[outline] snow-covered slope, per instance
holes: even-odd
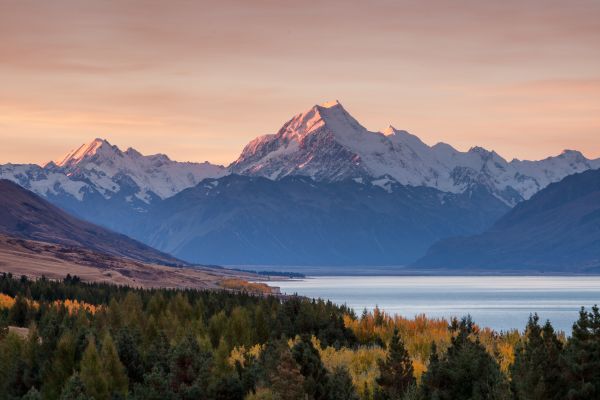
[[[91,142],[83,145],[56,161],[50,162],[43,167],[33,164],[12,164],[0,165],[0,178],[11,180],[30,190],[45,197],[60,196],[70,196],[77,200],[83,200],[86,193],[99,194],[106,199],[119,195],[125,195],[126,200],[133,203],[139,201],[148,204],[155,198],[164,199],[195,185],[205,178],[217,178],[227,174],[227,170],[221,166],[205,163],[178,162],[170,160],[166,155],[160,154],[144,156],[132,148],[123,151],[103,139],[96,139]]]
[[[57,160],[42,167],[34,164],[0,165],[0,178],[9,179],[87,218],[87,212],[75,202],[86,203],[85,199],[93,198],[96,205],[105,200],[112,202],[118,201],[136,210],[143,210],[156,199],[166,199],[185,189],[196,185],[205,178],[218,178],[233,173],[266,177],[275,180],[292,175],[308,176],[318,181],[339,181],[350,179],[365,183],[370,182],[391,191],[394,183],[416,187],[425,186],[452,193],[463,193],[474,186],[484,187],[507,205],[513,205],[531,196],[552,182],[556,182],[568,175],[590,169],[600,168],[600,159],[588,160],[580,152],[568,150],[557,156],[535,161],[506,160],[496,153],[479,147],[462,152],[445,143],[429,146],[410,133],[390,127],[380,132],[369,131],[350,115],[339,102],[335,101],[314,107],[293,117],[277,133],[256,138],[247,145],[240,156],[228,169],[208,163],[187,163],[173,161],[163,154],[145,156],[131,148],[124,151],[102,139],[96,139],[73,150]],[[113,204],[105,207],[108,213]]]
[[[84,193],[89,189],[89,185],[85,182],[72,180],[62,172],[43,168],[35,164],[5,164],[0,166],[0,179],[6,179],[14,182],[25,188],[38,194],[44,197],[66,195],[71,196],[79,201],[83,200]]]
[[[147,203],[151,202],[154,196],[164,199],[170,197],[184,189],[195,185],[205,178],[216,178],[225,175],[227,171],[224,167],[207,163],[178,162],[170,160],[165,154],[160,154],[144,156],[134,149],[130,148],[123,152],[117,147],[102,139],[97,139],[72,151],[60,160],[47,164],[46,169],[61,171],[74,180],[89,182],[105,197],[109,197],[123,188],[135,188],[134,196]]]
[[[282,127],[277,134],[258,137],[247,145],[238,159],[229,167],[233,173],[262,176],[272,179],[278,179],[290,175],[305,175],[317,180],[334,181],[349,179],[360,181],[368,180],[383,185],[388,181],[395,181],[404,185],[433,187],[446,192],[461,193],[476,184],[485,186],[497,197],[511,205],[528,198],[544,187],[571,174],[593,168],[600,168],[600,160],[588,160],[580,152],[566,151],[557,156],[538,161],[507,161],[495,152],[475,147],[463,153],[444,143],[429,146],[415,136],[391,126],[381,132],[371,132],[366,129],[347,112],[339,102],[335,101],[313,107],[309,110],[295,116]]]

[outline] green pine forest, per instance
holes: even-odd
[[[0,277],[0,399],[161,399],[250,399],[313,400],[372,399],[434,399],[439,400],[486,399],[600,399],[600,313],[598,308],[582,309],[568,335],[554,331],[551,324],[532,315],[524,331],[496,332],[478,326],[467,316],[459,320],[429,319],[424,316],[407,319],[389,315],[377,309],[357,315],[347,307],[320,300],[216,291],[157,289],[146,290],[99,283],[85,283],[71,275],[59,282],[42,278],[35,280],[3,273]]]

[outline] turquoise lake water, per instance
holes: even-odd
[[[371,310],[376,306],[389,313],[410,317],[422,313],[432,317],[445,317],[471,315],[477,324],[498,330],[523,329],[531,312],[537,312],[543,321],[549,318],[554,327],[569,334],[573,323],[578,317],[578,312],[581,306],[589,307],[595,304],[600,304],[600,276],[466,276],[322,276],[298,280],[283,281],[271,284],[279,286],[284,293],[302,295],[315,298],[329,299],[338,304],[346,304],[360,314],[364,308]]]

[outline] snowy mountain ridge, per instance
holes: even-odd
[[[574,173],[600,168],[600,159],[590,160],[577,151],[565,150],[562,154],[537,161],[506,160],[495,152],[477,146],[463,153],[444,143],[429,146],[414,135],[391,126],[380,132],[369,131],[350,115],[337,100],[313,107],[289,120],[277,133],[257,137],[246,145],[238,159],[227,168],[209,163],[177,162],[163,154],[143,155],[131,147],[124,151],[104,140],[99,138],[72,150],[64,156],[43,166],[32,164],[0,164],[0,178],[9,179],[45,197],[61,197],[67,200],[83,201],[85,196],[108,200],[119,199],[137,209],[144,209],[156,199],[166,199],[209,178],[219,178],[231,173],[264,177],[275,180],[294,175],[307,176],[317,181],[332,182],[347,180],[379,186],[390,192],[397,184],[416,187],[423,186],[450,193],[464,193],[475,186],[483,187],[510,207],[534,194],[548,185]]]
[[[8,164],[0,166],[0,178],[9,179],[43,196],[56,195],[69,195],[81,201],[86,193],[99,193],[107,200],[119,193],[127,193],[127,200],[133,202],[134,198],[148,204],[156,197],[162,199],[169,197],[189,187],[194,186],[206,178],[217,178],[227,174],[227,170],[221,166],[205,163],[178,162],[170,160],[166,155],[160,154],[144,156],[132,148],[122,151],[116,146],[112,145],[106,140],[98,138],[71,151],[61,159],[49,162],[43,167],[33,164]]]
[[[571,174],[600,167],[600,159],[590,160],[577,151],[567,150],[557,156],[537,161],[507,161],[495,152],[477,146],[464,153],[443,142],[429,147],[416,136],[390,126],[382,132],[369,131],[350,115],[338,101],[315,106],[303,113],[296,115],[281,128],[277,134],[265,135],[252,140],[244,149],[239,158],[230,165],[230,170],[235,173],[278,179],[290,175],[304,175],[319,181],[338,181],[348,179],[357,181],[381,183],[385,178],[404,185],[433,187],[445,192],[461,193],[476,184],[485,186],[497,197],[509,205],[513,205],[524,199],[528,199],[539,190]]]

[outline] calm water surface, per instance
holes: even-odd
[[[491,276],[468,277],[452,276],[383,276],[369,277],[329,276],[277,282],[283,292],[289,294],[297,294],[315,298],[329,299],[338,304],[346,304],[360,314],[364,308],[371,310],[377,305],[387,312],[408,317],[423,313],[431,317],[445,317],[469,315],[481,326],[488,326],[497,330],[523,329],[530,313],[537,312],[542,320],[550,319],[555,327],[570,334],[572,324],[577,319],[580,306],[590,307],[595,304],[600,304],[600,276],[559,277],[533,276],[528,277],[504,276],[499,277]]]

